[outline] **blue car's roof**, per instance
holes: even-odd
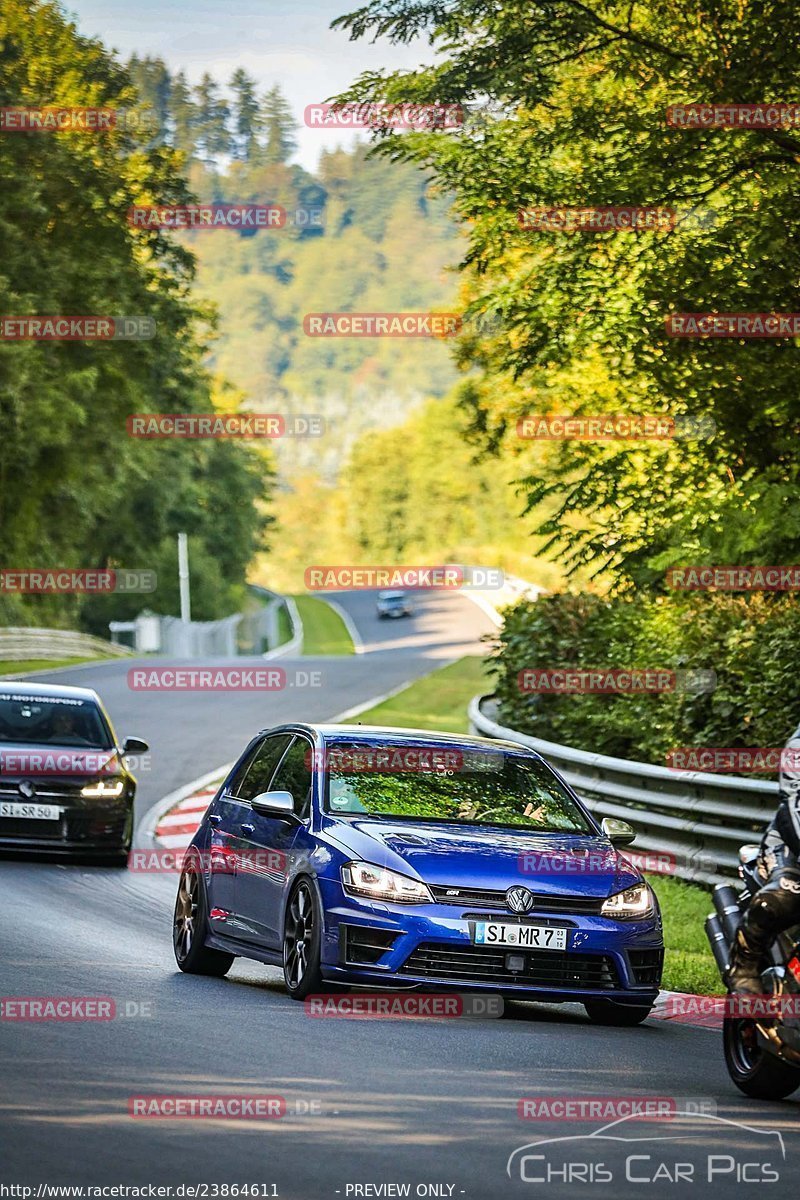
[[[476,735],[456,734],[439,731],[354,724],[356,725],[328,723],[288,723],[280,728],[303,730],[330,743],[346,741],[384,743],[388,741],[395,743],[406,741],[417,744],[421,742],[433,745],[444,745],[486,752],[493,749],[509,751],[538,758],[537,751],[515,742],[485,738]]]

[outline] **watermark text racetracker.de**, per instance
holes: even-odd
[[[752,338],[756,339],[793,338],[800,336],[800,313],[758,312],[685,312],[668,314],[664,320],[667,335],[671,337],[710,338]]]
[[[681,693],[699,694],[713,691],[716,686],[716,673],[711,669],[676,670],[630,667],[625,668],[597,667],[532,667],[522,669],[517,676],[518,689],[524,694],[564,695],[573,694],[612,694]]]
[[[180,873],[185,869],[194,873],[223,874],[250,874],[274,878],[286,878],[288,861],[285,853],[274,848],[254,849],[244,849],[226,845],[217,845],[205,852],[193,846],[190,852],[186,848],[170,849],[161,847],[131,850],[128,857],[128,870],[135,873],[156,874],[169,874]]]
[[[115,130],[131,133],[152,132],[158,126],[155,110],[93,107],[60,107],[51,105],[38,107],[7,106],[0,108],[0,133],[34,132],[45,133],[106,133]]]
[[[200,439],[204,438],[261,439],[292,437],[320,437],[326,432],[325,418],[318,414],[284,414],[255,412],[237,413],[218,413],[147,413],[133,414],[126,419],[126,430],[131,437],[146,439]]]
[[[76,593],[99,594],[122,593],[149,593],[155,591],[157,586],[157,573],[152,569],[85,569],[38,566],[21,568],[0,568],[0,593],[37,594],[71,594]]]
[[[640,872],[666,875],[675,873],[678,861],[674,853],[666,851],[631,851],[627,847],[623,853],[613,848],[608,850],[586,850],[564,851],[554,850],[520,851],[517,857],[517,868],[520,873],[540,875],[547,873],[566,876],[601,874],[605,875],[619,866],[621,859]]]
[[[156,326],[153,317],[139,315],[0,315],[0,341],[126,341],[149,340],[155,336]]]
[[[674,416],[663,413],[619,413],[567,414],[530,414],[522,416],[517,420],[516,433],[521,440],[542,441],[659,441],[705,439],[713,437],[717,424],[709,417]]]
[[[182,666],[148,667],[131,667],[126,675],[129,690],[136,691],[279,691],[288,689],[315,688],[324,686],[324,673],[321,669],[285,668],[277,666],[251,667],[220,667]]]
[[[668,768],[675,770],[716,773],[732,773],[743,774],[769,772],[800,772],[800,750],[789,747],[729,747],[695,746],[675,748],[668,752],[665,760]]]
[[[403,566],[392,564],[362,566],[354,565],[311,565],[304,571],[304,582],[307,589],[312,590],[438,589],[501,589],[505,582],[504,572],[498,568],[452,564],[428,566]]]
[[[117,1019],[152,1018],[155,1014],[154,1000],[127,997],[119,998],[108,996],[72,996],[47,995],[43,996],[0,996],[0,1022],[105,1022]]]
[[[132,1119],[154,1120],[279,1120],[289,1116],[323,1116],[323,1104],[319,1098],[291,1097],[280,1094],[236,1093],[205,1093],[201,1094],[147,1094],[130,1096],[128,1100],[128,1114]]]
[[[135,229],[198,232],[224,230],[244,234],[252,234],[266,230],[301,229],[322,228],[326,210],[320,206],[299,206],[289,210],[275,204],[229,203],[215,201],[185,205],[168,205],[164,204],[133,206],[128,210],[128,224]]]
[[[419,130],[460,128],[464,123],[464,109],[459,103],[419,103],[409,102],[393,103],[377,101],[326,103],[309,104],[304,111],[304,123],[309,128],[377,129],[382,128]]]
[[[667,586],[676,590],[694,591],[701,590],[742,591],[800,591],[800,564],[778,566],[774,565],[742,564],[737,566],[721,565],[690,565],[668,569],[665,578]]]
[[[306,1015],[313,1018],[386,1019],[481,1019],[503,1017],[504,1003],[501,995],[484,995],[467,993],[431,994],[386,991],[378,993],[357,993],[345,995],[331,993],[310,995],[303,1001]]]
[[[716,1114],[717,1102],[711,1097],[647,1095],[586,1095],[544,1094],[522,1097],[517,1101],[517,1114],[520,1120],[549,1122],[554,1121],[576,1122],[591,1121],[608,1121],[632,1117],[642,1120],[670,1120],[688,1112]]]
[[[672,104],[666,108],[666,125],[678,129],[713,128],[776,129],[797,127],[800,123],[800,104],[767,102],[755,103],[742,103],[713,104],[703,103]]]

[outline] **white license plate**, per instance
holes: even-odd
[[[55,805],[42,804],[30,802],[0,802],[0,818],[18,818],[40,820],[59,820],[61,815],[61,809]]]
[[[562,950],[566,949],[568,928],[528,925],[491,921],[489,922],[476,922],[474,940],[476,944],[507,946],[522,948]]]

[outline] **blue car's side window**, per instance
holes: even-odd
[[[307,819],[310,813],[313,778],[312,770],[313,750],[311,743],[304,738],[298,736],[281,763],[273,782],[273,790],[286,790],[293,796],[296,815],[302,820]]]
[[[256,796],[269,790],[275,770],[292,738],[292,734],[279,734],[266,737],[258,747],[235,791],[232,788],[232,794],[242,801],[249,802]]]

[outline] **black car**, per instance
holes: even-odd
[[[126,861],[131,842],[136,781],[123,756],[148,751],[148,743],[133,737],[120,744],[98,696],[92,689],[0,680],[0,849],[95,855],[120,864]]]

